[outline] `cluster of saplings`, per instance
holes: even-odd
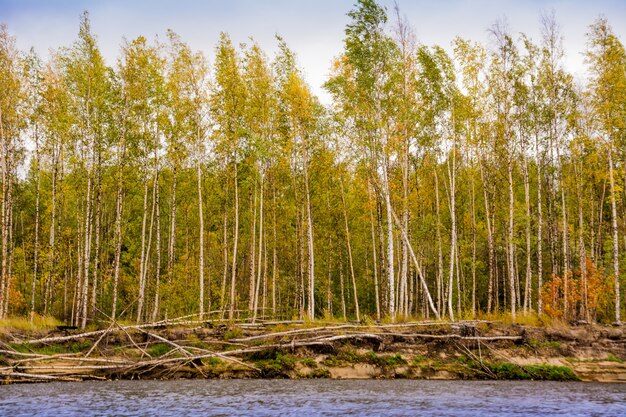
[[[76,42],[43,60],[33,52],[18,51],[6,25],[0,31],[1,236],[0,315],[49,315],[83,327],[92,321],[118,319],[142,322],[191,315],[201,319],[338,318],[359,320],[410,317],[457,319],[502,312],[516,316],[535,313],[572,320],[620,321],[620,264],[626,252],[625,132],[626,116],[626,54],[606,19],[597,19],[588,29],[586,52],[587,77],[579,81],[565,70],[561,33],[553,15],[542,16],[540,40],[512,32],[502,21],[491,26],[488,44],[457,38],[448,49],[421,44],[399,11],[391,13],[371,0],[359,0],[349,14],[342,53],[333,60],[325,88],[333,99],[326,107],[313,95],[294,54],[280,37],[276,55],[268,57],[255,41],[236,47],[224,32],[209,60],[171,31],[158,42],[141,37],[123,42],[116,63],[105,63],[85,12]]]

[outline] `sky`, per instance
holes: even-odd
[[[352,9],[354,0],[109,0],[0,0],[0,23],[6,23],[20,50],[34,49],[45,58],[50,50],[69,45],[77,38],[79,16],[84,9],[89,11],[93,31],[97,37],[100,48],[108,64],[115,66],[123,39],[131,40],[142,34],[152,40],[156,35],[165,41],[165,30],[172,29],[195,50],[200,50],[212,61],[220,32],[228,32],[235,43],[249,43],[251,36],[271,57],[276,51],[275,34],[281,35],[298,55],[298,62],[314,92],[327,104],[331,99],[321,86],[327,77],[332,59],[342,52],[345,25],[350,21],[346,13]],[[583,52],[585,48],[585,34],[593,21],[600,16],[606,17],[621,41],[626,43],[626,0],[397,0],[400,10],[414,29],[418,42],[429,45],[437,44],[451,51],[450,43],[457,35],[489,45],[488,29],[496,20],[505,18],[513,35],[522,32],[540,41],[540,13],[554,10],[564,38],[565,67],[580,78],[585,72]],[[394,0],[378,0],[388,11],[391,22],[394,18]]]

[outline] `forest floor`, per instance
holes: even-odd
[[[575,325],[558,323],[538,326],[505,323],[500,321],[475,321],[445,322],[422,321],[393,324],[354,324],[342,322],[303,321],[240,323],[203,322],[179,319],[140,325],[112,323],[86,331],[59,326],[40,329],[19,328],[0,324],[0,383],[123,379],[240,378],[427,379],[512,379],[626,382],[626,326]]]

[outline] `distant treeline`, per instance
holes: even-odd
[[[541,16],[541,40],[515,34],[501,21],[491,26],[488,45],[456,38],[451,56],[441,47],[417,43],[410,25],[398,10],[387,11],[372,0],[359,0],[349,15],[342,54],[334,60],[325,87],[334,101],[324,107],[310,91],[293,51],[278,37],[278,53],[270,59],[255,42],[235,48],[227,34],[222,34],[210,63],[170,30],[164,43],[140,37],[123,43],[118,61],[112,68],[104,62],[86,12],[82,15],[77,41],[43,61],[33,52],[18,51],[6,25],[0,29],[1,239],[0,315],[51,315],[82,327],[94,320],[124,319],[142,322],[192,314],[204,319],[331,317],[349,319],[414,317],[464,318],[503,311],[514,316],[534,312],[571,320],[620,321],[620,287],[626,250],[626,53],[605,18],[598,19],[587,29],[587,78],[579,83],[564,69],[561,33],[553,13]]]

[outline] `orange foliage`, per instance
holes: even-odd
[[[25,298],[21,291],[18,290],[16,283],[17,279],[15,277],[11,277],[10,280],[11,282],[8,302],[9,304],[9,310],[14,312],[19,310],[23,308],[25,303]]]
[[[569,274],[567,281],[567,294],[568,307],[567,316],[565,316],[565,287],[566,281],[563,277],[553,276],[544,284],[541,293],[545,313],[549,316],[554,318],[577,319],[585,320],[590,319],[595,320],[599,318],[608,316],[610,304],[613,294],[612,277],[605,276],[604,271],[588,259],[586,263],[586,285],[580,269],[573,271],[573,274]]]

